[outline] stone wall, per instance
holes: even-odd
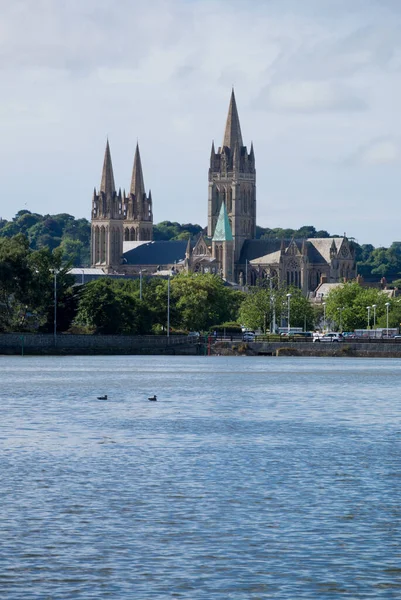
[[[401,342],[396,342],[376,343],[372,342],[364,343],[360,342],[350,343],[334,343],[292,342],[281,341],[277,342],[254,342],[250,343],[238,342],[225,342],[218,342],[210,347],[212,354],[236,355],[243,354],[251,356],[264,355],[320,356],[355,357],[383,357],[401,358]]]
[[[196,354],[199,350],[196,343],[189,338],[181,336],[141,336],[103,335],[71,335],[63,334],[57,335],[56,340],[52,334],[25,334],[11,333],[9,334],[0,334],[0,354],[113,354]]]

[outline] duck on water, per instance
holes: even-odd
[[[106,394],[104,395],[96,398],[99,400],[107,400],[108,398],[108,397]]]
[[[149,401],[157,401],[157,397],[158,396],[154,395],[153,396],[148,398]]]

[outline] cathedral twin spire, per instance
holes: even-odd
[[[136,196],[136,198],[142,198],[145,193],[145,188],[142,167],[140,154],[139,149],[139,144],[137,143],[135,152],[133,169],[131,182],[130,193]]]
[[[107,138],[107,141],[104,159],[102,174],[100,189],[99,191],[104,193],[106,195],[112,196],[115,191],[115,187],[113,171],[110,149],[109,142]]]
[[[96,220],[112,219],[123,220],[128,229],[124,229],[124,239],[131,241],[150,240],[153,236],[152,230],[153,224],[152,204],[151,193],[146,196],[139,146],[137,142],[129,194],[121,193],[121,189],[116,192],[110,148],[109,141],[107,140],[105,152],[99,193],[94,191],[92,206],[92,218]]]
[[[104,193],[106,195],[112,196],[116,190],[115,186],[111,155],[109,141],[107,140],[103,165],[101,182],[99,191]],[[146,195],[141,160],[139,148],[139,144],[137,142],[134,160],[131,183],[130,189],[130,193],[134,195],[138,198],[142,198],[145,193]]]

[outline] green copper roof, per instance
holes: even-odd
[[[215,229],[213,237],[213,241],[233,241],[233,238],[231,228],[227,214],[225,202],[222,203],[217,223]]]

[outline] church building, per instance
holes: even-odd
[[[259,279],[272,279],[275,285],[282,283],[300,288],[306,296],[315,290],[321,281],[334,283],[356,277],[354,249],[346,237],[294,240],[256,239],[256,176],[254,148],[252,142],[249,152],[243,141],[234,91],[232,91],[222,144],[217,150],[212,142],[208,179],[208,214],[207,233],[201,234],[194,240],[153,241],[153,216],[151,191],[146,194],[139,147],[136,147],[130,188],[128,195],[115,187],[109,142],[107,142],[99,191],[94,190],[92,202],[91,237],[91,266],[109,274],[135,275],[146,270],[147,275],[186,271],[218,274],[229,283],[243,285],[255,285]]]

